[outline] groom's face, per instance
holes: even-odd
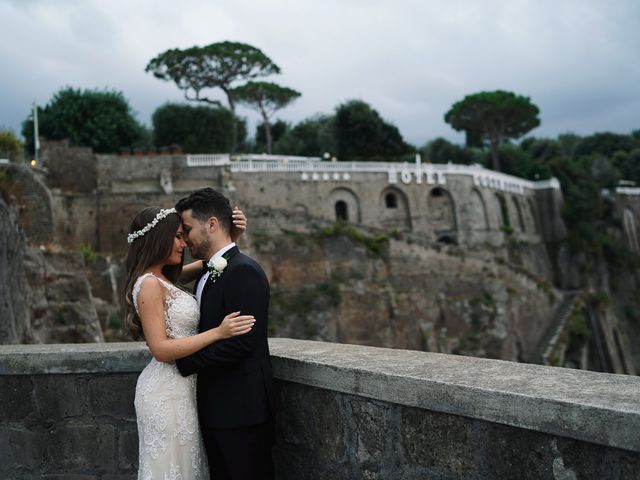
[[[192,216],[192,210],[187,210],[181,213],[186,243],[190,250],[191,256],[196,259],[207,260],[211,250],[213,241],[210,226],[208,221],[203,222]]]

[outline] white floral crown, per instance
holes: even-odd
[[[154,219],[143,228],[128,235],[127,240],[128,244],[132,244],[135,239],[143,236],[147,233],[159,223],[159,221],[165,218],[172,213],[176,213],[176,208],[171,208],[169,209],[161,209]]]

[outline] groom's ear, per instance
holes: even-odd
[[[208,228],[210,232],[214,232],[218,227],[219,229],[219,222],[217,218],[218,217],[212,216],[207,220]]]

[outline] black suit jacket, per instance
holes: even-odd
[[[176,365],[184,377],[198,372],[197,398],[200,423],[208,428],[233,428],[258,424],[271,420],[273,416],[273,377],[267,338],[268,332],[269,283],[264,272],[257,262],[240,252],[236,246],[223,255],[227,258],[227,266],[214,283],[209,278],[202,292],[199,331],[205,331],[219,326],[225,316],[234,311],[253,315],[256,321],[251,331],[247,334],[218,341],[191,355],[176,361]]]

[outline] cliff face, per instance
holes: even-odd
[[[247,234],[244,244],[264,267],[272,286],[271,313],[271,334],[277,336],[471,355],[509,360],[538,361],[540,343],[553,320],[554,309],[559,303],[560,296],[543,277],[535,277],[520,266],[512,265],[504,258],[486,253],[465,251],[455,246],[430,247],[411,243],[405,239],[363,233],[352,228],[328,227],[295,232],[278,230],[274,222],[266,233],[259,224]],[[282,219],[283,226],[292,222]]]
[[[0,197],[0,319],[0,344],[29,343],[103,342],[103,336],[97,318],[90,287],[85,273],[83,256],[78,251],[66,251],[50,246],[29,246],[28,239],[24,232],[20,214],[21,199],[26,198],[18,188],[11,191],[17,195],[9,197],[7,189],[1,189],[4,195]],[[39,241],[46,240],[38,237]]]
[[[0,196],[0,320],[0,344],[23,343],[27,335],[28,325],[24,320],[28,317],[29,291],[24,272],[23,263],[26,248],[25,243],[25,236],[19,224],[18,206],[14,204],[9,205]]]

